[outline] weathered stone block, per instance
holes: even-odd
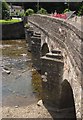
[[[32,58],[33,66],[37,69],[39,70],[41,65],[40,55],[41,53],[41,37],[33,36],[31,38],[31,46]]]
[[[44,103],[49,106],[54,107],[57,109],[59,108],[60,100],[60,94],[61,82],[63,78],[63,69],[64,65],[63,60],[55,58],[58,56],[58,53],[56,57],[56,55],[55,53],[55,57],[49,56],[45,55],[47,56],[41,57],[41,73],[45,76],[46,76],[47,81],[42,80],[42,85],[43,91],[42,95],[43,93],[42,98]]]
[[[27,37],[26,36],[26,41],[28,44],[28,50],[31,51],[31,36],[33,35],[34,31],[32,30],[27,29],[26,35]]]

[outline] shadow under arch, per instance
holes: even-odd
[[[73,93],[70,83],[65,79],[62,83],[61,86],[61,91],[60,100],[60,104],[59,109],[62,110],[62,109],[65,110],[70,110],[68,112],[72,113],[70,115],[71,118],[73,118],[73,120],[76,120],[76,116],[75,105]]]
[[[41,56],[45,56],[47,52],[48,53],[49,52],[49,48],[47,44],[48,43],[44,43],[41,49]]]
[[[76,117],[75,105],[74,101],[73,92],[70,84],[66,79],[62,82],[61,87],[61,93],[59,94],[60,96],[60,103],[58,108],[56,111],[56,108],[52,106],[51,108],[49,105],[47,105],[44,103],[45,108],[47,109],[49,113],[52,117],[53,120],[77,120]]]

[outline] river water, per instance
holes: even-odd
[[[28,49],[28,45],[27,45],[25,40],[5,40],[0,43],[0,49],[2,49],[2,62],[1,66],[2,72],[2,106],[24,106],[29,105],[36,102],[40,99],[41,99],[41,77],[39,73],[33,68],[32,67],[31,57],[31,53],[29,53],[27,49]]]

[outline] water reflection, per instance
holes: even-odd
[[[38,101],[41,97],[41,77],[37,71],[34,71],[32,67],[31,66],[31,55],[27,50],[26,41],[24,40],[4,40],[3,42],[2,40],[2,45],[0,45],[0,48],[2,48],[2,63],[1,67],[2,71],[2,105],[5,106],[22,106],[31,104]],[[10,71],[9,73],[7,72]]]

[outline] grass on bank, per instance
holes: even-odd
[[[16,19],[12,19],[10,20],[0,20],[0,24],[10,24],[20,22],[22,20]]]

